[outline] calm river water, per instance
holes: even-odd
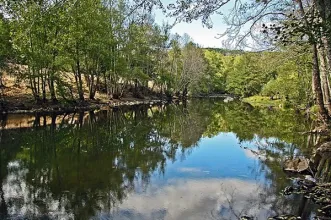
[[[277,215],[291,213],[309,219],[314,215],[312,206],[301,196],[285,196],[280,193],[291,181],[281,168],[282,160],[287,157],[309,154],[307,137],[299,133],[310,129],[310,123],[303,116],[291,111],[279,111],[264,109],[255,109],[243,103],[224,103],[220,100],[192,100],[185,105],[145,106],[60,115],[9,115],[1,117],[0,144],[0,207],[1,219],[132,219],[136,220],[159,219],[175,220],[206,219],[238,219],[245,215],[263,219]]]

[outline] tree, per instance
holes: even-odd
[[[12,46],[10,42],[10,37],[9,26],[8,22],[4,19],[2,14],[0,14],[0,104],[4,102],[4,100],[3,91],[5,86],[3,82],[3,75],[6,68],[8,62],[12,56]]]
[[[148,9],[143,7],[131,7],[128,2],[123,1],[79,0],[72,0],[64,1],[58,0],[22,1],[2,0],[1,9],[7,16],[5,20],[10,24],[8,31],[11,35],[17,58],[16,65],[24,66],[19,74],[29,84],[34,98],[38,103],[45,102],[50,97],[53,102],[57,102],[57,92],[65,101],[77,94],[80,101],[85,101],[87,90],[89,99],[94,99],[97,92],[106,92],[109,98],[122,98],[124,91],[130,92],[130,87],[134,85],[134,95],[138,97],[146,93],[149,80],[157,80],[162,75],[164,86],[169,79],[165,77],[166,62],[160,62],[165,57],[170,26],[166,24],[163,28],[156,24]],[[10,43],[9,39],[5,39],[5,43]]]
[[[193,92],[195,90],[194,89],[198,87],[198,84],[203,77],[205,73],[206,69],[206,66],[203,52],[198,46],[191,42],[189,42],[189,43],[185,45],[182,51],[182,71],[180,79],[180,87],[182,91],[183,97],[187,96],[188,90],[190,87]]]
[[[244,97],[250,96],[258,94],[261,90],[264,84],[269,80],[267,75],[261,70],[258,65],[261,54],[243,54],[245,55],[235,57],[234,60],[232,72],[228,73],[227,78],[227,90],[235,94],[239,94]]]
[[[208,93],[213,92],[220,93],[218,92],[224,93],[226,89],[226,74],[224,64],[224,55],[214,51],[206,49],[204,53],[207,64],[207,72],[208,78],[204,81],[206,82],[205,89]]]
[[[310,44],[312,49],[312,67],[313,89],[316,100],[316,103],[319,107],[322,121],[327,122],[331,113],[325,109],[325,101],[329,99],[327,85],[327,80],[324,80],[324,87],[320,79],[326,79],[320,65],[321,60],[318,57],[318,47],[322,47],[328,61],[323,63],[328,67],[324,68],[330,70],[330,30],[331,26],[329,22],[330,21],[331,7],[329,1],[320,0],[316,1],[309,1],[304,4],[301,0],[297,1],[272,0],[268,1],[257,1],[241,2],[235,0],[231,12],[224,18],[229,26],[226,32],[228,36],[228,43],[231,45],[248,47],[250,45],[246,37],[250,37],[254,42],[259,42],[260,47],[267,47],[276,42],[280,42],[286,44],[294,43],[299,45],[303,42]],[[212,26],[211,16],[216,13],[220,13],[221,9],[231,0],[224,1],[206,2],[199,0],[193,1],[184,1],[169,5],[170,15],[176,17],[178,21],[191,21],[195,19],[202,18],[202,22],[210,27]],[[261,29],[266,29],[262,31],[269,34],[265,35],[261,35]],[[272,30],[270,33],[266,30]],[[264,25],[268,23],[271,25]]]

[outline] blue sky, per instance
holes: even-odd
[[[222,47],[222,39],[218,39],[216,38],[218,34],[222,34],[226,30],[226,26],[221,16],[216,16],[216,15],[212,17],[213,24],[213,28],[209,29],[207,27],[203,27],[201,20],[194,21],[191,23],[185,23],[185,22],[175,25],[172,30],[172,33],[177,33],[181,35],[187,33],[194,41],[196,43],[203,47]],[[155,21],[160,24],[162,24],[162,21],[167,21],[172,24],[174,20],[173,18],[168,18],[159,10],[154,11],[155,17]],[[222,9],[222,12],[225,13],[230,9],[231,5],[230,4]],[[164,6],[165,6],[172,2],[171,0],[163,0]]]

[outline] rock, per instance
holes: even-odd
[[[234,98],[230,97],[226,97],[224,100],[225,104],[226,103],[233,101],[234,101]]]
[[[314,178],[310,175],[305,175],[305,180],[315,183],[317,182],[315,178]]]
[[[242,216],[241,215],[240,220],[254,220],[254,217],[248,216]]]
[[[310,189],[316,186],[317,184],[316,185],[316,180],[312,181],[311,179],[306,179],[307,178],[303,179],[299,179],[297,182],[297,185],[301,188],[299,189],[303,189],[305,190]]]
[[[284,164],[283,165],[283,169],[286,171],[300,173],[304,171],[308,170],[309,166],[309,160],[304,157],[297,157],[297,158],[285,160]]]

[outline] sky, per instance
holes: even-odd
[[[226,26],[224,22],[220,16],[213,16],[212,19],[213,23],[213,27],[209,30],[207,27],[203,27],[201,20],[194,21],[191,23],[187,23],[183,22],[175,25],[172,29],[173,34],[177,33],[182,36],[185,32],[192,38],[194,42],[198,44],[202,47],[211,47],[218,48],[222,47],[222,39],[217,39],[217,35],[225,32]],[[174,20],[173,18],[169,18],[164,15],[161,10],[157,10],[154,12],[155,16],[155,21],[161,25],[163,21],[167,21],[171,24]],[[225,13],[230,9],[230,4],[223,9]],[[170,3],[170,0],[164,0],[163,2],[165,6]]]

